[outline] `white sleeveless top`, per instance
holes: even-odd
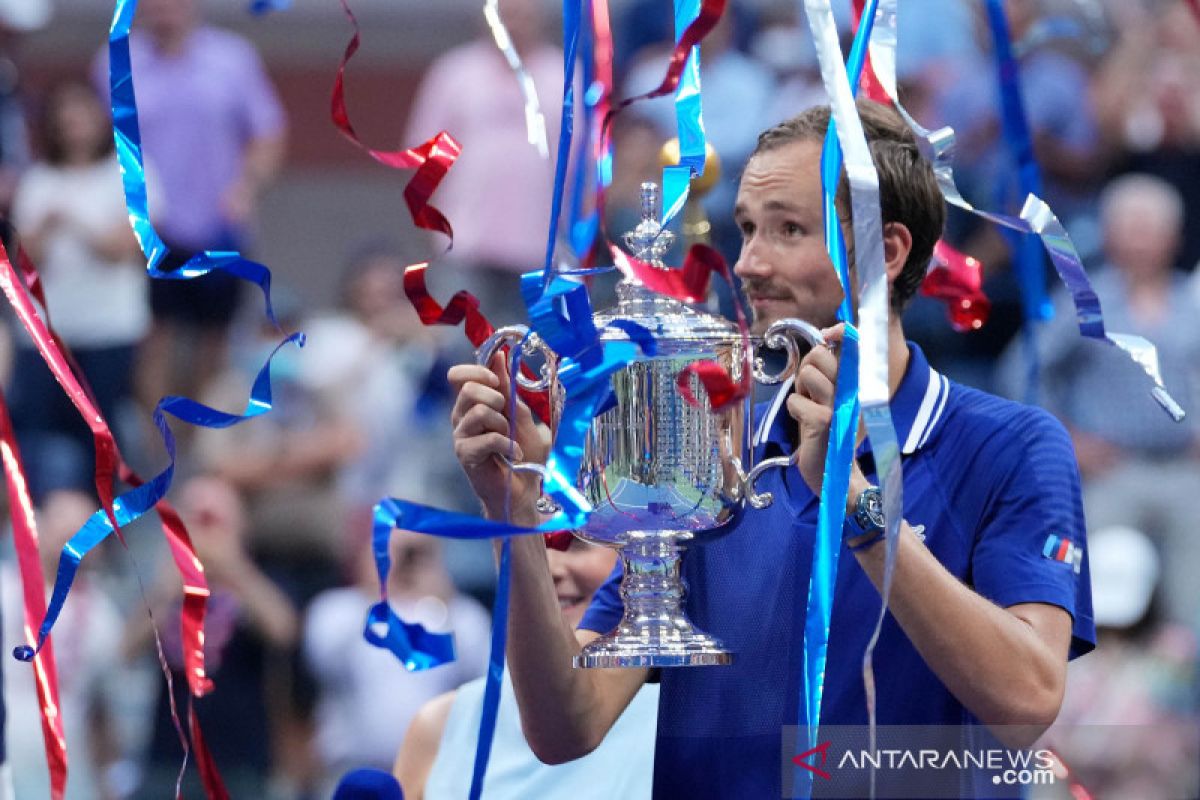
[[[551,766],[541,763],[527,745],[521,729],[518,708],[508,670],[504,671],[496,728],[482,794],[485,800],[558,800],[611,800],[615,798],[638,800],[651,797],[659,688],[657,684],[644,684],[598,748],[586,756],[564,764]],[[462,685],[457,692],[424,792],[425,800],[461,800],[469,795],[485,681],[481,678]]]

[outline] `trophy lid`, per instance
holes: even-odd
[[[635,278],[627,276],[617,286],[617,305],[596,313],[596,326],[601,327],[614,320],[621,319],[632,321],[651,331],[662,346],[665,341],[727,340],[739,333],[736,325],[720,316],[694,310],[677,300],[649,290]],[[647,181],[641,185],[641,219],[635,229],[625,234],[624,241],[635,257],[658,269],[669,269],[661,261],[674,242],[674,234],[659,223],[659,186]],[[618,338],[622,334],[602,333],[601,338]]]

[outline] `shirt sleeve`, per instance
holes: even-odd
[[[619,592],[619,587],[623,572],[622,562],[619,558],[608,579],[595,594],[579,625],[579,629],[594,631],[601,634],[605,634],[615,629],[623,615],[623,604]]]
[[[244,43],[243,57],[244,67],[239,73],[241,111],[249,138],[253,140],[277,136],[284,133],[287,125],[285,112],[275,89],[258,54],[250,43]]]
[[[1096,645],[1079,474],[1071,441],[1063,426],[1045,411],[1028,407],[1006,427],[1009,436],[995,436],[988,445],[996,448],[995,462],[1004,465],[993,474],[999,476],[980,524],[972,557],[972,577],[975,590],[1002,607],[1023,603],[1044,603],[1061,607],[1072,615],[1071,659],[1090,651]]]

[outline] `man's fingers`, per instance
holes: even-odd
[[[478,436],[455,440],[455,452],[458,459],[465,468],[472,468],[480,466],[495,456],[502,456],[519,462],[524,460],[524,454],[519,445],[505,435],[493,432],[489,432]]]
[[[845,323],[837,323],[839,324],[821,330],[821,334],[828,346],[834,349],[844,341],[845,327]]]
[[[811,399],[822,405],[832,405],[835,389],[833,381],[814,364],[810,363],[802,365],[797,377],[796,384],[798,394]]]
[[[495,374],[487,367],[475,364],[459,364],[451,367],[447,374],[447,379],[456,391],[461,390],[466,383],[479,383],[497,389],[499,388],[499,382]]]
[[[827,405],[821,404],[807,397],[794,393],[787,401],[788,412],[797,422],[800,429],[801,437],[816,435],[827,434],[832,418],[832,409]]]
[[[464,414],[455,427],[454,434],[455,438],[467,438],[491,432],[499,433],[506,436],[509,432],[509,423],[507,418],[501,413],[484,405],[475,405]]]
[[[456,427],[463,417],[476,406],[483,406],[502,413],[506,410],[507,403],[505,397],[498,390],[476,382],[468,382],[460,388],[451,412],[451,424]]]

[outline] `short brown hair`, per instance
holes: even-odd
[[[907,260],[892,286],[892,308],[897,312],[903,311],[917,291],[926,273],[936,243],[941,236],[946,214],[945,206],[931,165],[921,156],[914,136],[897,112],[887,106],[868,100],[858,100],[857,107],[879,178],[881,214],[883,223],[896,222],[906,226],[912,237],[912,246]],[[790,119],[764,131],[759,136],[753,155],[803,141],[824,141],[831,114],[829,106],[815,106]],[[850,200],[848,179],[843,168],[839,181],[836,198],[839,214],[846,220],[849,216]]]

